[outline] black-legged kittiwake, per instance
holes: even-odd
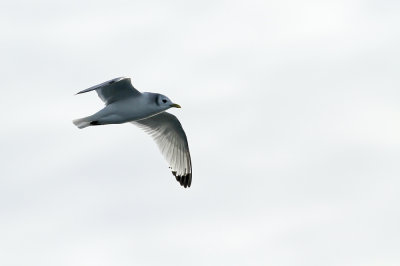
[[[181,108],[178,104],[174,103],[167,97],[161,94],[146,92],[141,93],[132,86],[130,78],[123,77],[119,77],[76,93],[79,94],[95,90],[106,106],[96,113],[90,116],[74,120],[73,123],[79,128],[84,128],[89,126],[113,124],[118,124],[130,122],[144,129],[148,134],[152,136],[161,152],[169,164],[173,174],[178,182],[186,188],[191,186],[192,176],[192,166],[188,143],[186,135],[178,119],[173,115],[164,111],[172,107]]]

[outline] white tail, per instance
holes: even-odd
[[[86,127],[90,126],[90,122],[91,122],[89,117],[86,117],[82,118],[73,120],[73,122],[77,127],[81,129]]]

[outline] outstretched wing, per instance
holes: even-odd
[[[134,124],[138,126],[153,137],[161,152],[169,164],[173,174],[181,185],[185,187],[190,187],[192,179],[192,166],[188,143],[186,135],[178,119],[174,115],[164,112],[146,119],[132,122]]]
[[[91,87],[87,89],[81,91],[76,94],[80,94],[95,90],[98,94],[102,101],[107,105],[113,102],[126,98],[139,96],[141,93],[134,88],[131,83],[131,79],[124,77],[119,77]]]

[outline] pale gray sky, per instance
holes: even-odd
[[[42,266],[215,265],[334,266],[400,266],[400,179],[400,75],[400,6],[399,1],[254,1],[14,1],[2,1],[0,8],[2,95],[0,102],[1,123],[0,232],[0,264],[7,266],[38,265]],[[189,139],[193,162],[193,183],[190,189],[182,189],[169,172],[167,165],[150,137],[131,124],[78,129],[71,123],[72,119],[94,113],[103,105],[95,93],[73,96],[78,91],[117,76],[131,76],[136,89],[164,93],[184,108],[171,111],[181,120]]]

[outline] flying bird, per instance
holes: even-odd
[[[105,103],[105,107],[93,115],[74,120],[73,123],[79,128],[85,128],[90,126],[94,126],[112,124],[119,124],[129,122],[141,128],[153,138],[161,152],[169,164],[172,173],[181,186],[190,187],[192,179],[192,166],[188,143],[186,135],[179,120],[173,115],[165,111],[172,107],[181,108],[181,106],[173,102],[167,97],[161,94],[148,92],[141,93],[132,86],[130,78],[124,77],[119,77],[91,87],[76,93],[80,94],[92,91],[96,91],[101,100]]]

